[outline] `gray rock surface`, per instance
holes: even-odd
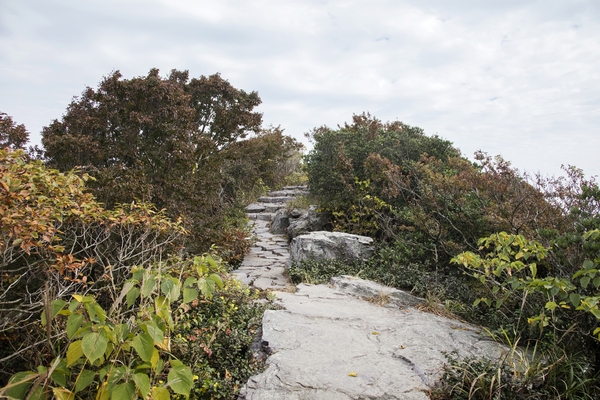
[[[285,201],[270,202],[274,199],[285,198],[289,200],[296,194],[305,192],[306,187],[285,187],[282,191],[268,193],[270,194],[259,199],[259,203],[253,204],[247,207],[247,215],[251,221],[252,230],[255,237],[255,241],[239,268],[232,272],[241,282],[263,290],[286,290],[290,286],[284,265],[289,258],[289,245],[286,235],[269,233],[269,227],[272,223],[271,221],[280,209],[285,209]]]
[[[260,213],[264,211],[265,211],[266,207],[262,204],[258,204],[254,203],[249,205],[246,207],[246,212],[251,214]]]
[[[404,291],[394,288],[385,286],[375,282],[354,277],[343,275],[345,276],[333,277],[330,282],[334,288],[347,294],[364,299],[373,300],[382,305],[394,307],[399,307],[416,306],[424,302],[424,299],[412,295]]]
[[[270,232],[274,234],[286,234],[286,231],[289,225],[290,219],[290,212],[286,208],[282,208],[276,212],[272,219]]]
[[[289,246],[285,237],[281,235],[274,235],[269,232],[269,220],[265,219],[258,219],[253,222],[253,230],[257,239],[242,262],[239,268],[232,272],[241,282],[263,290],[270,289],[284,289],[289,286],[288,279],[286,274],[284,265],[289,257]]]
[[[291,240],[300,235],[315,231],[327,230],[330,219],[330,214],[317,212],[317,205],[311,205],[307,211],[299,212],[299,210],[293,210],[290,214],[290,222],[287,231],[288,238]]]
[[[290,258],[287,264],[288,267],[294,264],[300,265],[304,260],[322,260],[331,259],[354,260],[365,260],[372,256],[374,250],[373,239],[369,237],[339,232],[318,231],[309,233],[295,237],[290,244]]]
[[[465,356],[476,355],[498,358],[502,349],[495,343],[486,339],[477,327],[410,308],[385,308],[357,298],[339,289],[323,285],[311,285],[299,284],[296,293],[277,292],[277,296],[286,310],[266,311],[263,320],[263,343],[267,342],[272,354],[267,360],[267,369],[261,374],[252,377],[240,393],[240,399],[255,400],[280,399],[404,399],[425,400],[429,397],[424,392],[439,376],[445,359],[442,353],[458,349]]]

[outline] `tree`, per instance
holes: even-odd
[[[224,206],[230,201],[221,197],[223,178],[221,167],[230,146],[250,133],[259,133],[263,115],[252,110],[262,102],[256,92],[249,93],[235,88],[218,74],[191,80],[187,71],[172,70],[168,78],[160,78],[158,69],[152,69],[147,76],[124,80],[118,70],[102,80],[96,90],[88,87],[79,98],[74,99],[61,120],[55,120],[41,132],[48,165],[63,171],[79,166],[96,179],[88,184],[95,196],[110,208],[119,203],[129,203],[137,200],[153,202],[159,209],[165,208],[171,217],[183,216],[195,239],[210,240],[210,223],[219,219]],[[204,250],[211,243],[204,243]]]
[[[306,156],[306,166],[311,192],[321,200],[321,206],[330,209],[339,228],[362,234],[367,234],[379,237],[387,235],[377,220],[380,212],[388,215],[392,212],[390,206],[401,208],[405,207],[411,199],[389,194],[389,179],[381,174],[391,167],[399,177],[408,178],[423,155],[427,154],[445,164],[449,158],[460,155],[459,151],[453,147],[451,143],[436,136],[426,136],[421,128],[409,126],[398,121],[383,123],[370,115],[364,114],[354,115],[352,124],[346,124],[336,131],[325,127],[315,129],[312,136],[315,143],[313,150]],[[376,165],[375,157],[387,165]]]
[[[13,150],[18,149],[24,149],[29,139],[29,133],[23,124],[18,125],[13,121],[12,117],[7,115],[6,113],[0,112],[0,148],[5,148],[7,147]]]

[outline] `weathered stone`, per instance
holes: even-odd
[[[298,217],[294,219],[290,219],[289,225],[287,229],[287,235],[290,240],[298,236],[309,232],[326,230],[330,220],[330,215],[327,213],[317,213],[317,205],[311,205],[308,211],[304,212]]]
[[[237,270],[231,274],[235,276],[235,278],[244,284],[249,285],[253,282],[255,278],[251,276],[251,275],[244,271],[238,270]]]
[[[291,198],[287,197],[278,197],[260,196],[258,200],[259,203],[284,203],[291,200]]]
[[[257,239],[240,266],[233,274],[242,282],[264,290],[282,290],[278,294],[283,310],[267,311],[263,319],[263,333],[256,340],[252,351],[260,358],[268,357],[266,371],[250,379],[240,394],[240,399],[311,399],[322,400],[394,399],[427,400],[424,391],[439,378],[444,360],[443,353],[457,349],[463,355],[497,357],[502,349],[495,343],[485,339],[476,327],[422,312],[410,307],[422,301],[407,293],[372,282],[348,276],[332,278],[331,285],[299,285],[296,293],[286,293],[289,289],[288,278],[284,266],[291,250],[296,261],[308,258],[368,258],[373,250],[371,238],[354,235],[319,231],[295,237],[289,246],[285,235],[269,233],[270,213],[284,206],[284,202],[264,204],[262,212],[247,214],[256,218],[250,224]],[[298,216],[298,232],[315,230],[316,206],[308,211],[303,213],[297,210],[288,214]],[[270,197],[284,197],[282,193],[270,193]],[[271,221],[271,227],[279,222]]]
[[[246,207],[246,212],[251,214],[256,213],[260,213],[264,211],[265,211],[266,207],[264,204],[258,204],[254,203],[249,205]]]
[[[339,232],[318,231],[298,236],[291,241],[290,248],[290,258],[287,264],[288,267],[294,264],[300,264],[306,260],[317,260],[317,261],[329,259],[356,260],[365,260],[372,256],[374,250],[373,239],[369,237]]]
[[[290,213],[286,208],[282,208],[277,211],[273,217],[271,223],[271,233],[276,234],[285,234],[290,222]]]
[[[372,281],[366,280],[351,276],[344,275],[337,277],[331,277],[330,284],[339,291],[356,297],[376,300],[379,304],[397,307],[401,308],[409,306],[415,306],[424,302],[424,299],[412,295],[404,291],[394,288],[382,285]]]
[[[304,191],[296,190],[281,190],[279,191],[275,191],[267,193],[269,197],[295,197],[299,195],[301,195],[305,193]]]
[[[286,186],[282,189],[285,190],[297,190],[301,191],[306,192],[308,191],[308,187],[304,185],[297,185],[293,186]]]
[[[271,213],[262,213],[257,216],[257,219],[267,221],[271,221],[273,214]]]
[[[296,208],[295,208],[289,213],[290,218],[298,218],[302,216],[302,211]]]
[[[443,353],[458,350],[463,356],[486,356],[493,359],[498,358],[503,350],[501,346],[485,337],[477,327],[413,309],[384,308],[356,298],[324,285],[308,285],[300,284],[296,293],[277,292],[285,309],[267,311],[263,318],[263,334],[261,343],[267,343],[271,354],[267,360],[267,369],[261,374],[251,377],[241,393],[240,399],[252,400],[283,399],[390,399],[427,400],[425,392],[440,376],[445,359]]]
[[[285,204],[283,203],[264,203],[265,208],[264,212],[273,213],[274,213],[280,209],[285,208]]]

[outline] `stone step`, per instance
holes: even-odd
[[[308,194],[308,192],[297,190],[282,190],[280,191],[273,191],[268,193],[268,196],[273,197],[291,197]]]
[[[285,203],[262,203],[265,205],[265,209],[264,212],[270,213],[274,213],[278,211],[280,209],[285,208]]]
[[[266,208],[267,207],[263,204],[252,203],[246,207],[246,212],[250,214],[254,214],[263,212]]]
[[[264,213],[257,214],[257,218],[255,219],[266,221],[271,221],[274,215],[274,213],[266,212],[262,212]]]
[[[283,187],[283,190],[297,190],[308,191],[308,186],[304,185],[298,185],[294,186],[287,186]]]
[[[295,200],[295,197],[276,197],[262,196],[258,198],[258,203],[285,203],[289,201]]]

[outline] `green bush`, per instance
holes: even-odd
[[[248,289],[236,280],[225,281],[225,288],[217,292],[212,298],[192,302],[179,310],[176,336],[173,342],[173,353],[192,368],[194,374],[197,378],[192,391],[192,398],[209,399],[234,399],[241,388],[251,376],[259,372],[262,367],[261,361],[252,358],[251,345],[257,335],[262,323],[262,315],[270,303],[258,301],[259,293]]]
[[[73,172],[63,173],[47,168],[39,161],[29,162],[22,151],[0,150],[0,273],[0,359],[3,365],[0,383],[5,383],[11,373],[24,368],[32,368],[47,361],[43,358],[51,352],[47,329],[39,327],[38,318],[45,307],[56,298],[69,301],[72,294],[94,295],[100,306],[107,307],[116,300],[123,282],[129,277],[131,266],[145,265],[150,261],[178,249],[185,231],[180,223],[171,221],[148,204],[134,204],[119,206],[113,210],[107,211],[91,195],[85,192],[85,177]]]
[[[186,234],[180,222],[173,222],[149,205],[136,203],[107,210],[84,190],[86,177],[74,172],[63,173],[46,168],[39,161],[28,162],[23,152],[0,150],[0,163],[1,268],[0,315],[2,370],[0,397],[73,399],[78,398],[165,398],[191,395],[209,398],[234,398],[242,383],[261,366],[251,358],[250,346],[266,305],[257,301],[257,295],[226,276],[226,267],[219,257],[208,255],[185,258],[172,256],[181,250],[180,237]],[[196,333],[201,330],[203,347],[194,347],[189,351],[182,351],[182,338]],[[232,215],[232,226],[239,222],[238,215]],[[229,249],[219,248],[219,252],[226,253]]]
[[[51,360],[48,364],[39,366],[36,371],[27,371],[14,374],[0,393],[14,398],[46,398],[51,392],[56,398],[63,399],[78,397],[83,398],[113,399],[134,398],[170,398],[169,392],[188,396],[193,386],[192,369],[171,356],[171,336],[176,327],[172,311],[200,298],[209,300],[217,287],[223,287],[223,281],[218,274],[223,272],[221,267],[209,254],[189,261],[174,259],[145,268],[137,267],[132,268],[132,276],[123,285],[119,295],[108,310],[100,306],[93,295],[73,294],[70,301],[58,299],[47,305],[42,315],[42,325],[48,326],[48,343],[52,348]]]
[[[277,128],[261,129],[262,114],[253,110],[262,102],[257,93],[236,89],[218,74],[190,79],[187,71],[172,70],[167,78],[160,77],[158,69],[152,69],[147,76],[124,80],[118,71],[102,79],[97,89],[87,88],[80,97],[73,100],[61,120],[55,120],[43,130],[42,137],[47,165],[64,171],[80,167],[96,179],[87,183],[94,195],[111,210],[118,203],[150,202],[173,219],[181,217],[190,234],[186,239],[187,252],[198,254],[208,250],[213,244],[225,247],[229,245],[228,236],[234,228],[225,217],[232,209],[243,209],[247,203],[260,195],[265,185],[274,187],[283,184],[285,176],[299,168],[298,164],[291,162],[303,146]],[[239,259],[241,253],[233,252],[232,261]],[[228,230],[227,234],[220,236],[222,230]]]
[[[322,265],[308,263],[305,269],[292,270],[293,278],[321,282],[338,273],[352,273],[425,296],[435,295],[467,320],[483,324],[492,332],[510,332],[511,339],[526,340],[565,356],[556,373],[575,374],[584,381],[597,379],[600,371],[600,318],[598,289],[600,281],[600,188],[594,178],[586,178],[581,170],[571,167],[565,169],[566,177],[546,178],[522,174],[499,156],[493,158],[482,152],[475,153],[475,164],[467,160],[445,140],[425,136],[421,130],[397,122],[384,124],[364,113],[335,131],[322,126],[313,132],[314,148],[305,158],[310,190],[321,207],[331,212],[334,229],[371,236],[379,242],[379,250],[372,259],[361,265],[327,263]],[[572,385],[559,385],[567,396]],[[490,385],[485,393],[492,399],[495,392]],[[558,380],[569,381],[569,376],[557,376]],[[486,369],[485,362],[477,367],[482,371]]]

